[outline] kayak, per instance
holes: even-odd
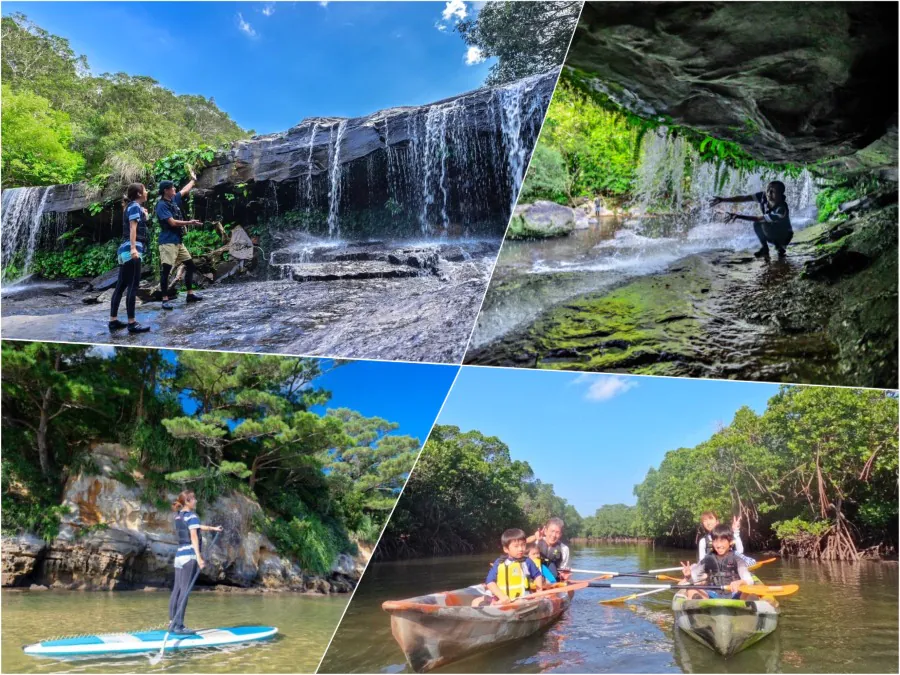
[[[774,631],[777,626],[779,611],[777,601],[772,597],[745,596],[740,599],[686,599],[684,590],[675,594],[672,604],[676,626],[697,641],[725,657],[729,657],[754,644]]]
[[[383,602],[382,608],[391,614],[392,633],[414,671],[422,673],[458,660],[480,651],[525,638],[548,626],[561,616],[571,603],[572,592],[566,591],[530,600],[526,599],[500,606],[471,607],[472,601],[486,593],[484,584],[466,588],[416,597],[404,600]]]
[[[161,648],[166,634],[166,630],[151,630],[137,632],[74,636],[43,641],[22,647],[26,654],[38,656],[75,656],[121,654],[157,651]],[[255,642],[271,638],[278,633],[277,627],[253,625],[200,630],[191,635],[176,635],[170,633],[165,646],[166,651],[218,646],[248,642]]]

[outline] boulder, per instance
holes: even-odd
[[[30,577],[41,560],[47,548],[47,542],[32,534],[25,533],[10,537],[3,536],[0,544],[2,567],[2,587],[28,585]]]
[[[525,232],[526,236],[541,237],[551,237],[569,235],[575,228],[575,211],[571,208],[547,201],[538,201],[532,204],[517,205],[514,211],[513,220],[519,228]]]

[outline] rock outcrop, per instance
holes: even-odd
[[[35,583],[61,589],[106,590],[167,586],[171,584],[174,555],[178,545],[171,524],[171,512],[165,504],[157,505],[146,502],[145,484],[124,469],[125,451],[121,446],[106,444],[96,447],[91,457],[98,470],[81,473],[69,479],[64,489],[63,504],[70,512],[61,519],[60,534],[50,543],[28,534],[2,538],[2,586],[28,586]],[[330,574],[323,577],[308,574],[295,562],[279,554],[273,543],[256,528],[256,521],[263,514],[259,504],[242,494],[221,495],[214,503],[204,508],[202,515],[204,523],[223,526],[224,530],[205,554],[208,564],[201,572],[197,584],[280,590],[310,591],[323,593],[351,591],[359,577],[359,563],[347,554],[339,554]]]
[[[576,213],[574,209],[548,201],[538,201],[532,204],[518,204],[514,210],[510,226],[510,234],[517,238],[542,238],[562,236],[572,233],[576,226]]]
[[[566,63],[597,79],[594,84],[623,106],[644,117],[666,115],[683,124],[741,144],[758,159],[776,162],[810,163],[828,157],[855,156],[854,165],[889,169],[897,164],[897,3],[649,2],[589,2],[585,5]]]

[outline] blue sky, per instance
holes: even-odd
[[[667,451],[697,444],[731,421],[735,412],[744,404],[761,413],[768,399],[778,391],[778,385],[725,381],[584,374],[488,368],[463,367],[438,422],[459,426],[463,431],[475,429],[504,440],[514,458],[529,462],[537,478],[554,485],[555,492],[573,504],[582,516],[592,515],[602,504],[617,503],[634,504],[633,486],[642,481],[649,467],[658,466]]]
[[[86,55],[93,73],[116,72],[150,76],[178,94],[199,94],[211,98],[241,126],[262,133],[282,131],[311,116],[359,116],[392,106],[424,104],[477,88],[482,84],[493,60],[478,61],[452,27],[463,16],[473,14],[481,3],[451,0],[444,2],[44,2],[3,2],[3,15],[20,11],[49,32],[67,38],[76,53]]]
[[[454,366],[363,361],[353,361],[327,373],[316,381],[316,385],[332,392],[332,398],[326,408],[347,407],[358,411],[367,417],[378,416],[401,425],[394,433],[414,436],[424,443],[458,369]]]

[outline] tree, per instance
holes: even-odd
[[[344,408],[327,411],[327,417],[340,420],[344,435],[341,444],[324,452],[321,460],[339,500],[343,503],[344,515],[351,530],[361,527],[365,515],[372,519],[373,527],[379,530],[391,510],[417,458],[420,448],[419,440],[410,436],[390,434],[399,426],[377,417],[365,418],[359,412]]]
[[[499,61],[492,66],[486,83],[492,85],[503,84],[520,78],[562,67],[583,3],[572,1],[549,2],[545,1],[523,3],[504,0],[486,3],[475,17],[464,19],[457,24],[456,29],[470,47],[477,47],[484,58],[497,57]]]
[[[15,93],[5,82],[2,86],[2,161],[3,187],[22,185],[43,185],[72,182],[79,177],[84,167],[84,157],[70,149],[72,138],[72,128],[67,114],[51,109],[49,100],[28,92]]]
[[[92,347],[84,345],[58,345],[46,343],[4,343],[2,349],[3,360],[2,391],[4,402],[3,419],[5,423],[25,427],[33,433],[40,469],[45,478],[52,477],[54,460],[51,450],[52,435],[58,425],[60,417],[72,411],[93,409],[94,402],[101,404],[96,389],[98,373],[102,373],[101,359],[91,355]],[[111,396],[126,393],[112,385],[105,393]]]
[[[520,200],[524,203],[530,203],[541,199],[553,201],[564,205],[571,201],[571,182],[562,153],[554,147],[539,141],[534,150],[523,187]]]

